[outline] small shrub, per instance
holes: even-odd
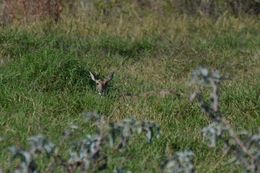
[[[108,159],[107,150],[109,149],[122,150],[129,144],[131,139],[137,134],[145,133],[148,143],[152,143],[154,137],[158,138],[160,134],[160,130],[159,126],[152,122],[148,121],[137,121],[133,119],[126,119],[121,122],[116,123],[114,122],[110,122],[103,116],[101,116],[94,112],[91,112],[84,114],[86,120],[95,124],[98,132],[92,135],[87,135],[76,142],[68,143],[80,128],[76,125],[71,124],[69,128],[65,130],[63,135],[60,140],[61,140],[60,144],[56,145],[52,143],[49,139],[41,135],[30,137],[28,140],[30,145],[28,149],[23,149],[15,147],[10,147],[9,150],[11,154],[11,166],[8,171],[12,171],[24,173],[35,172],[41,172],[36,161],[40,158],[44,157],[43,154],[44,154],[49,163],[45,165],[44,170],[48,172],[54,172],[60,168],[69,173],[80,172],[98,171],[100,170],[107,169]],[[65,153],[61,153],[59,149],[63,144],[69,144],[68,146],[69,157],[65,159]],[[125,172],[125,170],[121,168],[116,168],[114,172]]]
[[[246,131],[235,131],[228,121],[224,116],[220,109],[219,96],[219,88],[220,84],[226,77],[221,76],[218,71],[210,71],[204,68],[201,68],[193,72],[193,78],[192,83],[204,86],[210,88],[211,90],[210,98],[208,100],[205,96],[204,91],[202,91],[203,88],[199,87],[200,90],[197,91],[192,94],[190,100],[197,100],[200,106],[202,112],[206,114],[211,121],[211,124],[204,128],[203,129],[203,135],[209,142],[209,147],[216,147],[220,140],[224,145],[224,152],[232,156],[230,163],[235,163],[241,165],[244,170],[248,172],[252,172],[256,173],[260,172],[260,133],[252,134]]]
[[[176,152],[172,158],[170,158],[163,164],[162,169],[164,173],[195,173],[194,161],[195,155],[192,151],[184,151],[182,152]]]

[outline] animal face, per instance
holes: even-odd
[[[113,78],[114,72],[111,73],[107,78],[103,80],[99,79],[96,78],[95,75],[90,72],[90,76],[92,80],[96,83],[96,89],[100,95],[104,95],[107,89],[109,83]]]

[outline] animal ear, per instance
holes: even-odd
[[[112,72],[107,78],[105,81],[108,82],[112,80],[114,75],[114,72]]]
[[[97,80],[94,75],[90,72],[89,71],[91,79],[96,82]]]

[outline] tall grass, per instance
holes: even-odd
[[[203,16],[195,18],[187,15],[159,13],[150,9],[143,10],[131,5],[113,7],[109,12],[101,11],[90,6],[82,6],[89,9],[82,8],[73,16],[68,16],[64,12],[61,20],[56,25],[49,21],[44,21],[15,26],[6,26],[0,28],[0,133],[4,140],[0,142],[0,148],[4,151],[0,153],[0,162],[3,167],[8,167],[9,154],[5,149],[14,143],[17,147],[26,145],[28,137],[40,133],[48,136],[55,143],[59,143],[59,138],[65,128],[72,122],[84,126],[82,134],[94,132],[91,124],[83,125],[80,113],[87,111],[96,111],[104,115],[110,120],[119,121],[127,117],[132,116],[139,120],[150,119],[161,125],[162,131],[162,137],[150,146],[140,142],[140,138],[135,139],[132,144],[122,153],[112,152],[113,158],[110,162],[110,170],[120,165],[134,172],[145,172],[149,170],[157,172],[159,164],[165,153],[171,155],[180,150],[190,149],[194,151],[197,172],[242,172],[240,167],[235,167],[225,164],[229,158],[223,155],[218,147],[212,151],[202,141],[201,128],[208,124],[208,119],[201,115],[199,108],[190,104],[188,100],[190,89],[186,84],[191,72],[198,66],[209,66],[220,70],[225,74],[229,75],[232,80],[225,82],[222,87],[220,100],[227,119],[236,127],[255,132],[259,124],[259,82],[260,70],[259,49],[260,45],[259,24],[257,17],[253,16],[230,16],[226,13],[217,18],[213,19]],[[88,70],[101,76],[115,70],[115,75],[107,97],[100,97],[95,90],[95,86],[89,78]],[[175,89],[176,93],[163,98],[159,97],[156,92],[165,89]],[[124,99],[120,96],[129,92],[135,96]],[[146,97],[144,92],[156,93]]]

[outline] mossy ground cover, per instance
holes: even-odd
[[[229,157],[222,154],[221,147],[214,149],[210,149],[203,140],[201,130],[209,121],[200,111],[197,105],[190,104],[188,97],[191,93],[191,89],[188,83],[193,70],[201,66],[220,70],[222,74],[229,76],[230,80],[225,81],[221,88],[221,107],[227,119],[238,129],[246,129],[250,131],[256,131],[260,124],[260,54],[259,50],[260,46],[259,23],[256,17],[247,17],[235,18],[226,16],[217,20],[212,20],[204,17],[198,18],[177,15],[167,16],[156,15],[151,13],[141,17],[127,14],[119,14],[115,16],[95,16],[64,20],[56,24],[44,23],[15,27],[2,27],[0,34],[0,134],[5,140],[0,143],[0,162],[3,167],[7,166],[9,157],[6,148],[12,145],[23,146],[29,136],[40,134],[46,135],[55,143],[59,143],[59,138],[70,122],[82,124],[81,112],[95,111],[108,117],[115,122],[128,117],[133,117],[140,120],[152,120],[161,125],[162,136],[151,145],[147,145],[144,139],[137,137],[127,148],[124,152],[111,152],[109,163],[110,173],[114,167],[123,166],[134,172],[159,172],[160,161],[167,154],[186,149],[193,150],[196,155],[196,169],[200,172],[239,172],[241,168],[226,164]],[[89,76],[89,70],[103,77],[113,71],[115,75],[107,96],[101,97],[95,90],[95,86]],[[158,91],[163,89],[173,89],[177,92],[163,98],[158,95]],[[93,132],[92,124],[85,125],[81,135]],[[138,96],[122,98],[127,92]],[[145,92],[153,93],[146,97]]]

